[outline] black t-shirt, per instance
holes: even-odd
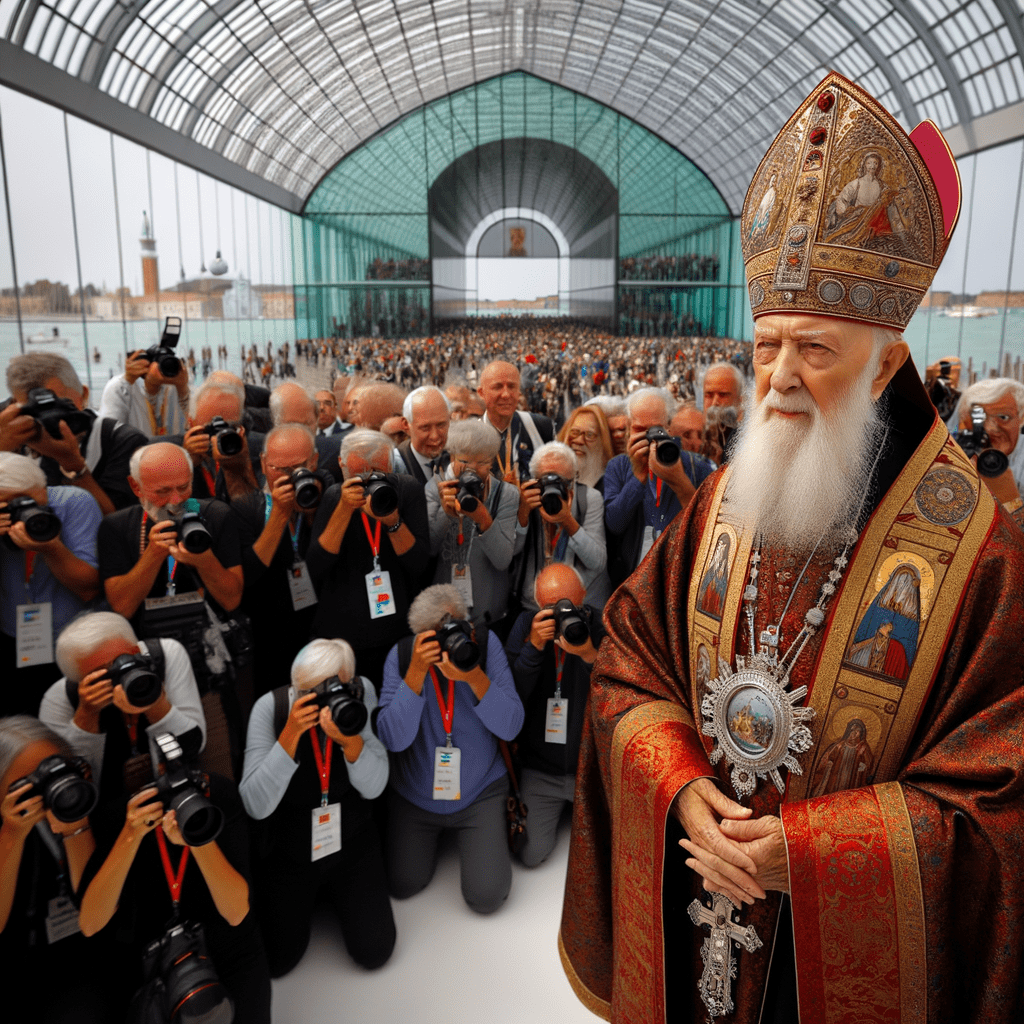
[[[225,483],[223,471],[219,469],[211,469],[210,466],[193,457],[193,477],[192,496],[198,499],[214,497],[223,502],[230,504],[231,500]],[[246,429],[245,438],[254,475],[258,483],[263,479],[260,458],[266,434]],[[184,434],[154,438],[146,443],[171,443],[184,448]]]

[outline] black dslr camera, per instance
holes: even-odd
[[[157,673],[152,659],[148,655],[140,653],[122,654],[113,660],[108,673],[114,687],[120,685],[129,703],[138,708],[147,708],[158,700],[163,690],[163,681]]]
[[[365,691],[362,681],[358,676],[354,676],[349,682],[344,682],[336,675],[325,680],[312,689],[317,696],[316,705],[329,708],[332,720],[342,735],[351,736],[359,734],[366,725],[368,714],[364,701]]]
[[[577,607],[566,597],[556,602],[552,608],[557,634],[572,646],[579,646],[586,642],[590,634],[590,613],[585,607]]]
[[[161,337],[159,345],[151,347],[144,353],[151,363],[156,362],[163,377],[168,378],[175,378],[180,372],[182,364],[175,351],[181,332],[181,317],[168,316],[165,320],[165,324]]]
[[[61,533],[61,521],[54,511],[47,506],[39,506],[34,499],[28,496],[18,496],[0,504],[0,511],[6,512],[10,517],[12,527],[17,522],[24,523],[26,532],[31,540],[40,543],[50,541]],[[17,547],[9,537],[5,537],[8,546],[17,551]]]
[[[300,508],[306,510],[312,509],[318,506],[321,499],[324,487],[323,481],[319,474],[304,467],[298,467],[291,472],[289,479],[294,489],[294,496],[295,504]]]
[[[178,827],[187,845],[191,847],[202,846],[214,841],[223,829],[224,813],[211,803],[207,796],[207,778],[201,771],[187,766],[182,749],[176,737],[170,733],[161,733],[154,738],[151,751],[154,780],[158,798],[166,809],[175,810]]]
[[[180,923],[176,921],[169,925],[164,935],[147,946],[143,954],[145,985],[135,996],[129,1014],[129,1020],[136,1024],[164,1024],[171,1021],[193,1024],[231,1024],[234,1018],[234,1006],[232,998],[220,980],[207,951],[202,925],[194,922]]]
[[[976,404],[971,406],[971,428],[958,431],[954,438],[969,457],[977,456],[977,467],[979,474],[991,478],[999,476],[1007,469],[1009,462],[1008,457],[1003,453],[990,447],[990,439],[984,428],[985,421],[987,417],[984,408]]]
[[[646,439],[654,448],[658,462],[666,466],[675,464],[680,459],[681,447],[679,441],[669,435],[666,429],[660,426],[653,426],[646,431]]]
[[[376,471],[365,474],[361,474],[364,491],[364,497],[368,496],[370,500],[370,508],[374,515],[380,518],[389,515],[398,508],[398,496],[397,489],[387,479],[384,473]]]
[[[463,513],[471,513],[475,512],[484,495],[484,481],[474,472],[466,469],[458,478],[459,488],[456,497]]]
[[[213,541],[210,532],[201,518],[199,502],[195,499],[191,498],[186,500],[184,511],[175,518],[178,542],[188,551],[193,554],[200,554],[208,550],[212,545]]]
[[[561,476],[556,473],[547,473],[540,476],[537,482],[540,487],[540,496],[541,506],[546,513],[553,516],[557,515],[561,511],[563,500],[568,500],[568,486]]]
[[[38,387],[28,391],[26,404],[21,407],[20,414],[32,417],[36,422],[41,430],[45,430],[52,438],[60,440],[62,436],[60,428],[61,422],[67,422],[72,434],[77,435],[88,431],[91,423],[91,417],[85,412],[79,409],[69,398],[57,398],[54,392],[46,388]]]
[[[42,795],[44,807],[52,812],[59,821],[66,823],[79,821],[93,811],[98,801],[98,790],[91,778],[91,771],[87,762],[82,757],[73,757],[57,754],[43,759],[31,774],[12,783],[8,791],[13,791],[29,783],[33,788],[19,799],[23,800]]]
[[[230,457],[238,455],[243,450],[243,437],[237,430],[221,417],[217,415],[205,427],[203,431],[216,441],[216,446],[222,456]]]
[[[951,364],[947,361],[940,361],[939,366],[939,375],[933,381],[928,390],[929,397],[943,420],[947,420],[953,413],[961,394],[953,385],[951,378]]]
[[[475,667],[480,662],[480,648],[473,639],[473,630],[471,624],[464,620],[450,619],[435,629],[435,637],[440,646],[442,653],[447,653],[450,661],[460,670],[467,671]]]

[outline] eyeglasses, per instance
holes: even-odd
[[[599,436],[598,432],[593,430],[583,430],[579,428],[571,428],[567,436],[569,440],[573,440],[582,437],[588,442],[593,442],[597,440]]]
[[[306,468],[304,461],[294,465],[281,467],[276,466],[268,462],[266,465],[268,470],[284,475],[289,475],[296,470],[302,468]]]

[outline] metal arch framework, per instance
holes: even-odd
[[[157,148],[221,170],[218,176],[260,195],[290,196],[285,206],[298,209],[330,168],[388,126],[432,100],[518,69],[596,100],[654,132],[702,167],[736,213],[752,173],[772,137],[820,75],[830,66],[861,82],[909,126],[928,116],[947,131],[955,152],[968,152],[1024,135],[1024,13],[1010,0],[629,0],[298,0],[0,0],[0,57],[19,51],[38,60],[0,60],[0,83],[43,97],[62,96],[65,108],[123,134],[163,140]]]

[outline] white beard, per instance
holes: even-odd
[[[180,503],[173,503],[161,507],[142,499],[140,503],[147,514],[154,523],[173,520],[184,510],[185,506],[184,502]]]
[[[856,537],[857,523],[884,426],[871,396],[871,384],[878,367],[872,359],[829,415],[823,414],[805,389],[787,396],[773,390],[759,403],[751,396],[729,464],[732,469],[722,510],[729,520],[760,535],[765,544],[809,552],[820,540],[825,549],[846,544]],[[770,409],[805,412],[809,415],[792,421],[770,413]]]
[[[586,450],[584,454],[576,453],[578,468],[577,480],[588,487],[594,487],[604,474],[606,465],[600,451],[592,451]]]

